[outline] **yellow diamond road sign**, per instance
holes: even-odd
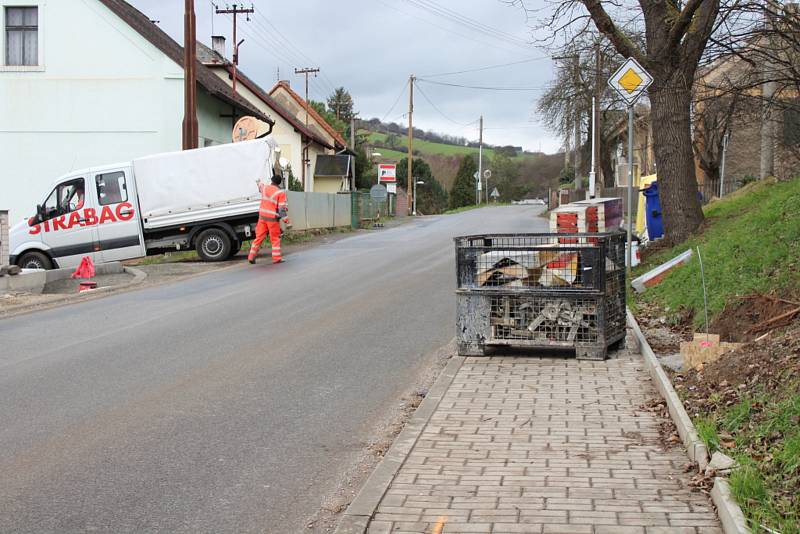
[[[643,81],[641,77],[632,69],[628,69],[623,75],[620,79],[619,83],[629,94],[634,92],[639,86]]]
[[[608,83],[629,106],[634,104],[645,90],[649,87],[653,80],[649,73],[633,58],[629,58],[615,73],[609,80]]]

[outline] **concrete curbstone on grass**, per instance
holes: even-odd
[[[725,534],[751,534],[751,530],[747,526],[747,522],[741,509],[735,500],[731,492],[729,484],[726,479],[718,477],[714,479],[714,484],[711,493],[712,500],[717,508],[718,515],[722,525]]]
[[[629,325],[633,331],[652,378],[659,392],[665,400],[671,417],[686,448],[688,457],[697,463],[700,472],[704,472],[709,462],[709,452],[705,444],[701,441],[691,420],[666,373],[649,345],[631,311],[627,308],[626,312]],[[731,494],[729,485],[726,479],[717,477],[711,492],[711,497],[717,509],[719,518],[725,534],[752,534],[747,525],[743,512]]]
[[[692,422],[670,380],[643,334],[631,311],[627,308],[626,312],[629,325],[633,331],[646,365],[657,389],[665,401],[671,418],[677,427],[678,433],[686,449],[688,455],[691,460],[697,463],[700,471],[704,471],[709,462],[709,453],[707,448],[700,438]]]
[[[458,372],[464,361],[463,357],[453,356],[447,364],[411,418],[397,437],[384,457],[369,477],[360,491],[344,513],[334,534],[363,534],[367,529],[370,521],[389,487],[407,458]]]

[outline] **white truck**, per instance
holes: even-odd
[[[275,170],[278,151],[273,141],[268,138],[145,157],[121,164],[97,167],[69,173],[56,180],[36,208],[36,215],[14,226],[10,232],[10,263],[25,268],[75,267],[85,255],[97,262],[117,261],[175,250],[195,249],[204,261],[222,261],[234,255],[240,249],[242,241],[254,235],[260,201],[257,181],[268,183]]]

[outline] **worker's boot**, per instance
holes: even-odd
[[[254,256],[248,256],[248,262],[251,264],[255,264],[256,262],[256,257]]]

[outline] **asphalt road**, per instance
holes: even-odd
[[[546,231],[546,220],[535,217],[543,208],[515,206],[482,209],[449,216],[424,218],[396,228],[361,234],[290,255],[286,264],[271,266],[262,251],[263,263],[0,321],[0,532],[259,532],[280,533],[299,532],[334,488],[343,469],[353,463],[378,426],[421,370],[425,355],[450,341],[454,334],[454,271],[452,236],[488,232]]]

